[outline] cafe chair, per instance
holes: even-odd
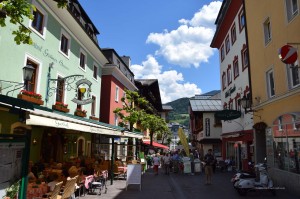
[[[107,191],[106,185],[105,181],[101,181],[102,177],[99,178],[101,179],[96,178],[92,175],[88,176],[87,176],[85,180],[85,187],[87,191],[88,189],[88,193],[86,194],[92,195],[96,195],[97,193],[96,194],[96,189],[100,190],[98,191],[98,195],[102,195],[101,194],[102,189],[105,189],[105,194]]]
[[[60,193],[63,182],[62,180],[61,182],[57,183],[54,188],[53,191],[47,194],[48,195],[48,199],[57,199],[59,194]]]
[[[76,188],[76,184],[78,176],[75,176],[75,177],[68,180],[67,181],[65,187],[64,185],[63,193],[60,195],[58,195],[57,199],[69,199],[75,192]]]

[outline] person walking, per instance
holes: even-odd
[[[169,175],[170,171],[170,164],[171,158],[169,153],[166,153],[164,157],[163,155],[163,159],[165,172],[166,175]]]
[[[207,185],[212,184],[212,180],[213,166],[215,159],[215,158],[212,153],[212,149],[209,149],[207,154],[204,156],[205,168],[205,173],[206,179],[205,184]]]
[[[158,176],[158,168],[160,164],[160,160],[157,154],[155,154],[155,156],[153,158],[153,168],[156,176],[157,174]]]

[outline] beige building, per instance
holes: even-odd
[[[300,77],[299,59],[300,39],[300,19],[299,12],[300,0],[244,0],[245,5],[246,23],[249,53],[252,95],[252,103],[254,126],[256,125],[255,141],[256,159],[258,161],[262,160],[266,156],[269,166],[271,166],[270,173],[277,186],[284,186],[300,195],[300,172],[299,168],[300,150]],[[280,60],[278,55],[281,48],[288,44],[292,46],[292,50],[298,51],[298,58],[293,64],[286,64]]]

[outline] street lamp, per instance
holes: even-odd
[[[28,90],[28,81],[30,81],[32,77],[33,73],[35,69],[32,65],[28,64],[27,65],[23,67],[23,74],[24,86],[25,90]]]
[[[256,111],[252,110],[252,106],[251,108],[252,102],[250,98],[250,96],[249,94],[246,98],[245,94],[241,100],[241,105],[244,109],[246,114],[249,112],[254,112]]]

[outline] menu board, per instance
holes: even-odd
[[[5,189],[7,188],[13,183],[20,179],[21,179],[21,172],[22,166],[21,168],[23,149],[25,148],[25,144],[23,143],[0,143],[0,174],[1,172],[0,179],[0,198],[2,198],[5,194]]]
[[[141,174],[142,176],[141,169],[141,165],[139,164],[131,164],[127,165],[127,173],[126,190],[127,190],[128,185],[131,184],[139,184],[140,186],[140,191],[141,189]]]

